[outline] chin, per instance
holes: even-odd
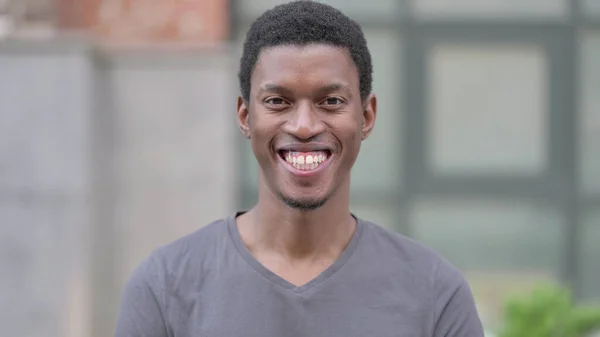
[[[281,201],[287,206],[291,208],[303,211],[310,211],[318,209],[325,205],[328,199],[326,198],[295,198],[283,195],[280,196]]]

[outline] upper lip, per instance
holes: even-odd
[[[282,146],[277,148],[277,151],[289,151],[304,152],[327,151],[333,152],[331,148],[331,147],[328,146],[323,144],[318,144],[314,143],[312,144],[306,143],[308,144],[290,144]]]

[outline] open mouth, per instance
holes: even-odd
[[[329,160],[331,156],[331,151],[327,150],[323,150],[307,152],[301,152],[285,150],[280,150],[282,151],[278,151],[279,156],[289,164],[298,170],[303,171],[311,171],[316,169],[321,166]]]

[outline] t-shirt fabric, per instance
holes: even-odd
[[[239,212],[227,218],[216,221],[188,235],[155,250],[135,271],[125,287],[116,326],[115,337],[390,337],[483,337],[483,330],[469,286],[459,271],[433,251],[411,239],[359,218],[353,237],[338,259],[322,273],[304,285],[296,286],[270,271],[254,258],[242,241],[235,220]]]

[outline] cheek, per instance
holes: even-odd
[[[343,147],[342,158],[343,166],[351,167],[356,160],[362,143],[362,132],[359,125],[355,123],[349,123],[346,128],[342,129],[338,129],[341,143]]]
[[[263,127],[259,127],[253,126],[250,132],[251,136],[250,140],[252,149],[256,157],[259,162],[268,160],[271,155],[271,146],[274,135],[273,129]]]
[[[360,120],[356,120],[352,125],[349,125],[347,130],[345,130],[347,136],[345,140],[346,145],[349,157],[353,162],[358,155],[362,142],[362,124]]]
[[[360,147],[362,139],[362,122],[358,120],[354,120],[350,123],[346,124],[342,131],[345,136],[344,142],[345,142],[347,146],[354,148]]]

